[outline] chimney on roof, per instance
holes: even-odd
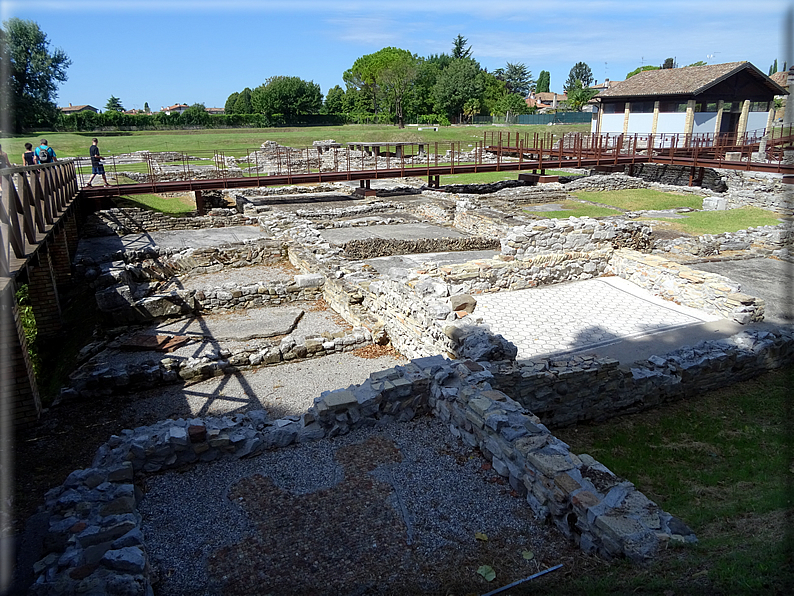
[[[72,105],[73,104],[69,103],[69,107],[72,107]]]
[[[557,96],[556,91],[553,96],[552,107],[554,109],[558,108],[557,107]]]

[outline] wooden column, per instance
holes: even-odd
[[[739,143],[739,138],[746,132],[750,106],[750,100],[745,100],[742,105],[742,109],[738,123],[737,130],[737,143]]]
[[[717,115],[715,121],[715,130],[714,132],[715,136],[719,135],[720,133],[722,117],[723,117],[724,100],[719,100],[717,108]]]
[[[624,120],[623,125],[622,134],[627,134],[629,122],[630,114],[630,109],[631,105],[630,102],[626,102],[624,112]]]

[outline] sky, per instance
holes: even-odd
[[[246,87],[255,88],[274,75],[296,76],[319,84],[323,93],[337,84],[344,87],[342,75],[361,56],[392,45],[422,56],[451,51],[453,39],[459,34],[467,38],[474,58],[490,71],[510,63],[524,63],[536,79],[542,69],[551,72],[551,90],[560,92],[572,66],[582,60],[589,65],[596,81],[625,79],[626,73],[642,65],[659,65],[672,56],[681,67],[700,60],[715,63],[749,60],[766,74],[776,57],[782,70],[784,50],[782,21],[789,4],[783,0],[633,0],[562,0],[555,2],[503,0],[104,0],[0,0],[0,20],[16,17],[35,21],[55,48],[63,49],[72,62],[57,97],[58,106],[89,104],[102,110],[111,95],[118,97],[126,109],[142,109],[147,101],[152,112],[177,103],[202,103],[207,107],[223,107],[228,96]]]

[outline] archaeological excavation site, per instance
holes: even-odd
[[[52,450],[52,483],[30,479],[17,533],[19,593],[153,595],[210,594],[481,594],[544,571],[534,583],[551,593],[555,575],[603,565],[649,565],[662,552],[696,547],[699,537],[690,524],[590,454],[576,452],[554,433],[692,399],[790,364],[794,351],[791,305],[781,282],[792,262],[791,205],[783,173],[641,162],[637,146],[606,146],[583,157],[581,140],[525,154],[516,138],[514,151],[495,151],[484,142],[468,148],[322,141],[303,153],[269,141],[244,158],[222,157],[188,167],[182,155],[140,153],[117,157],[118,174],[165,197],[189,197],[197,210],[181,217],[130,206],[101,189],[89,188],[67,160],[44,168],[50,178],[5,174],[2,192],[36,208],[15,213],[20,247],[51,225],[51,235],[17,277],[27,285],[41,341],[62,342],[73,311],[86,339],[47,408],[34,381],[22,327],[23,307],[15,303],[4,346],[15,382],[9,411],[22,452],[17,464],[34,478],[42,451]],[[750,205],[780,214],[781,223],[720,234],[678,234],[665,227],[694,209],[618,210],[604,216],[565,217],[579,193],[647,189],[703,199],[703,210],[722,211]],[[524,169],[518,180],[445,186],[441,169]],[[258,183],[276,176],[280,185]]]

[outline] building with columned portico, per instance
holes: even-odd
[[[748,61],[647,71],[641,72],[624,81],[612,84],[594,98],[598,111],[593,114],[591,131],[600,134],[699,134],[742,133],[771,128],[774,116],[773,97],[789,93]]]

